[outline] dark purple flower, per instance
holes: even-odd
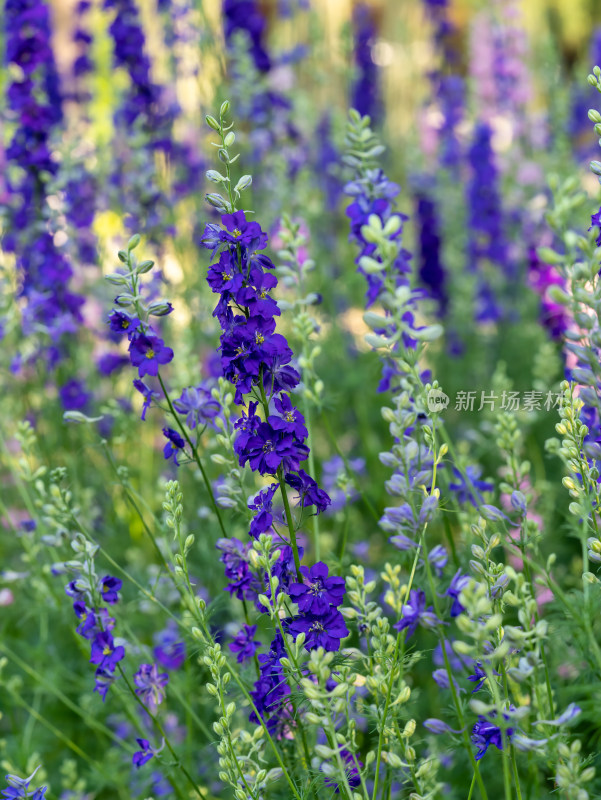
[[[473,663],[474,674],[467,677],[469,681],[477,684],[471,692],[474,693],[480,689],[488,678],[486,671],[484,670],[481,660]],[[499,673],[495,670],[491,668],[491,671],[494,676],[499,676]]]
[[[257,0],[224,0],[222,9],[224,26],[224,34],[227,47],[231,47],[233,38],[236,34],[243,33],[248,37],[249,45],[249,52],[252,57],[256,69],[262,72],[268,72],[271,67],[271,62],[263,42],[263,38],[266,26],[266,22]]]
[[[334,652],[340,650],[340,640],[349,635],[343,616],[337,609],[331,608],[324,616],[316,616],[312,614],[304,614],[286,621],[287,631],[296,638],[302,632],[306,634],[305,647],[308,651],[322,647],[327,651]]]
[[[185,643],[181,641],[179,632],[174,624],[170,624],[165,630],[161,631],[154,635],[155,646],[153,650],[153,654],[157,662],[166,669],[175,670],[179,669],[182,665],[185,659],[186,652],[185,647]]]
[[[293,601],[297,603],[299,611],[317,616],[325,616],[329,611],[330,607],[337,607],[341,605],[344,599],[345,589],[345,582],[343,578],[332,576],[328,578],[328,567],[324,562],[319,562],[310,568],[302,566],[301,571],[305,579],[303,583],[291,583],[288,589],[288,593]]]
[[[86,597],[86,593],[81,583],[77,580],[73,580],[65,586],[65,591],[67,595],[71,597],[77,601],[84,602]]]
[[[599,211],[592,215],[591,216],[591,225],[588,230],[590,231],[593,227],[597,227],[599,230],[598,235],[596,240],[596,244],[598,247],[601,246],[601,207]]]
[[[155,713],[165,697],[165,687],[169,681],[169,676],[165,673],[158,674],[157,665],[142,664],[134,676],[135,691],[141,698],[151,713]]]
[[[464,574],[463,575],[459,569],[454,576],[445,594],[453,599],[453,603],[451,607],[451,617],[457,617],[465,610],[459,600],[460,592],[469,585],[471,579],[470,579],[469,575]]]
[[[30,783],[40,767],[38,766],[31,775],[24,779],[11,774],[5,776],[8,787],[2,790],[2,800],[18,800],[21,798],[29,798],[29,800],[43,800],[46,792],[48,788],[42,787],[31,791],[29,788]]]
[[[283,393],[280,398],[274,398],[274,405],[280,416],[270,416],[269,421],[272,425],[293,434],[299,439],[306,439],[308,434],[304,418],[297,408],[293,406],[289,396]]]
[[[85,386],[82,381],[76,379],[72,379],[59,388],[59,396],[64,409],[68,411],[71,410],[81,410],[86,407],[91,397],[90,393],[86,391]]]
[[[293,471],[298,470],[300,462],[308,457],[308,447],[294,438],[292,434],[276,430],[267,422],[261,422],[257,428],[256,434],[249,439],[245,449],[239,456],[240,465],[244,466],[248,461],[253,471],[258,471],[262,475],[276,473],[280,466],[286,471]]]
[[[304,507],[315,506],[318,514],[322,512],[327,508],[331,501],[328,495],[324,490],[320,489],[316,481],[307,474],[304,470],[300,469],[297,474],[288,472],[285,476],[286,483],[296,490],[299,496],[297,505]]]
[[[221,409],[219,402],[212,397],[210,392],[202,386],[197,387],[189,387],[183,390],[180,398],[173,401],[174,408],[181,414],[186,414],[186,423],[190,429],[194,429],[199,425],[206,425],[212,423],[219,414]]]
[[[113,638],[111,633],[107,631],[101,631],[96,636],[92,644],[91,655],[90,662],[96,664],[101,669],[111,673],[116,669],[117,663],[124,658],[125,651],[123,646],[115,646]]]
[[[237,654],[237,662],[241,663],[253,657],[255,653],[260,647],[260,641],[253,639],[257,629],[257,625],[243,625],[243,626],[229,645],[230,650]]]
[[[230,582],[226,588],[231,594],[235,594],[238,599],[247,599],[254,600],[259,592],[264,590],[251,570],[248,561],[248,552],[252,544],[243,545],[235,536],[228,539],[219,539],[216,546],[222,552],[221,559],[225,566],[225,575]]]
[[[138,769],[154,757],[155,753],[152,749],[148,740],[141,738],[137,738],[136,741],[141,749],[133,754],[132,761],[133,765]]]
[[[142,378],[146,375],[157,376],[158,374],[159,366],[169,363],[173,358],[173,350],[165,345],[162,339],[152,334],[134,334],[129,347],[131,363],[138,368],[139,377]]]
[[[266,532],[271,527],[273,520],[273,516],[271,512],[273,499],[275,493],[279,487],[279,483],[274,483],[261,490],[259,494],[255,496],[252,502],[247,505],[253,511],[257,512],[251,521],[249,534],[256,539],[260,534]]]
[[[110,330],[119,333],[124,333],[131,334],[139,329],[141,322],[139,318],[124,311],[114,309],[109,316],[109,322]]]
[[[243,246],[254,251],[264,249],[267,243],[267,235],[261,229],[259,224],[254,221],[247,221],[244,211],[238,211],[233,214],[228,214],[222,215],[221,220],[227,230],[221,230],[220,235],[221,241]]]
[[[453,466],[453,473],[457,482],[449,482],[449,489],[457,494],[457,501],[462,504],[469,502],[476,508],[484,502],[480,492],[493,491],[495,486],[491,482],[479,480],[482,470],[480,466],[475,466],[469,465],[462,471]]]
[[[102,598],[106,603],[113,604],[117,603],[119,599],[118,592],[122,587],[122,580],[109,575],[105,575],[100,582],[100,590]]]
[[[413,635],[417,628],[418,624],[424,627],[432,628],[441,623],[434,613],[432,606],[426,608],[426,597],[424,591],[411,589],[409,602],[403,605],[401,618],[393,627],[397,630],[401,631],[407,628],[407,638]]]
[[[491,743],[500,750],[503,750],[503,736],[500,728],[494,725],[494,723],[479,715],[479,717],[473,728],[471,738],[472,742],[479,748],[476,756],[476,760],[480,760],[486,753]],[[511,727],[505,728],[505,736],[507,740],[511,740],[515,730]],[[510,716],[503,714],[504,718],[508,720]],[[492,712],[492,717],[496,712]]]
[[[100,357],[97,362],[98,371],[103,375],[108,376],[130,363],[127,357],[114,353],[106,353]]]
[[[163,428],[162,430],[164,435],[168,440],[163,449],[164,456],[168,461],[171,457],[174,463],[178,466],[178,455],[185,447],[185,440],[178,432],[170,428]]]
[[[153,400],[158,400],[161,398],[161,394],[151,389],[144,384],[144,382],[139,379],[134,379],[133,384],[137,391],[143,394],[144,400],[141,417],[141,421],[145,421],[147,411]]]
[[[75,631],[84,638],[91,640],[95,638],[98,634],[104,631],[111,631],[114,627],[115,621],[108,613],[107,609],[102,608],[98,609],[88,609],[83,602],[75,602],[74,609],[76,615],[81,621]]]
[[[448,562],[448,554],[443,545],[437,545],[428,552],[428,559],[438,577],[441,577],[444,568]]]

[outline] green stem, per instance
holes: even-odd
[[[290,536],[298,582],[303,584],[303,576],[300,567],[300,560],[299,556],[295,530],[283,475],[283,470],[279,466],[277,474],[284,506],[288,529]]]
[[[200,471],[212,505],[215,514],[224,537],[228,537],[221,515],[220,511],[217,505],[211,485],[201,460],[196,449],[193,444],[185,427],[181,422],[174,408],[159,371],[157,376],[171,413],[182,434],[189,446],[193,457]]]
[[[515,752],[515,748],[512,746],[510,746],[513,771],[517,795],[517,800],[522,800],[522,796],[521,792],[519,776],[516,757]]]
[[[316,475],[313,447],[313,441],[309,403],[305,396],[303,404],[303,408],[308,435],[307,444],[309,448],[309,455],[308,457],[310,474],[314,479]],[[320,561],[320,541],[319,516],[316,512],[313,516],[314,548],[314,554],[316,563]]]
[[[476,781],[476,773],[474,772],[470,786],[469,792],[468,795],[467,800],[471,800]]]

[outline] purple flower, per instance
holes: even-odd
[[[162,339],[152,334],[135,334],[132,338],[129,348],[131,363],[138,368],[139,377],[142,378],[146,375],[157,376],[158,374],[159,366],[170,362],[174,358],[173,350],[165,345]]]
[[[139,318],[124,311],[113,309],[109,317],[109,324],[110,330],[120,334],[127,333],[128,335],[132,334],[140,328],[141,322]]]
[[[96,664],[101,669],[111,673],[116,669],[117,663],[124,658],[125,651],[123,646],[115,646],[113,638],[111,633],[107,631],[101,631],[96,636],[92,644],[91,655],[90,662]]]
[[[110,687],[115,681],[116,679],[113,673],[106,670],[99,666],[95,673],[95,684],[94,691],[97,691],[101,697],[103,702],[105,702],[107,693]]]
[[[503,736],[500,728],[494,725],[494,723],[479,715],[479,717],[473,728],[471,738],[472,742],[479,748],[476,756],[476,760],[480,760],[486,753],[491,743],[500,750],[503,750]],[[508,727],[505,731],[506,740],[510,740],[514,733],[514,728]],[[508,720],[509,716],[503,713],[503,717]],[[492,712],[493,717],[496,712]]]
[[[494,484],[486,481],[479,480],[482,470],[480,466],[475,466],[469,465],[462,471],[453,466],[453,473],[457,482],[449,482],[449,489],[456,493],[458,502],[462,504],[469,502],[476,508],[484,502],[480,492],[494,490]]]
[[[312,614],[304,614],[286,621],[288,632],[296,637],[302,632],[306,634],[305,647],[308,651],[322,647],[327,651],[334,652],[340,650],[340,640],[349,635],[343,616],[337,609],[331,608],[327,613],[321,616],[316,616]]]
[[[153,400],[158,400],[161,398],[161,394],[151,389],[144,384],[144,382],[139,379],[134,379],[133,384],[137,391],[141,393],[144,398],[144,402],[141,416],[141,420],[145,421],[147,411]]]
[[[120,579],[107,575],[102,578],[100,585],[101,598],[107,603],[112,604],[117,603],[119,599],[118,592],[122,587],[122,582]]]
[[[279,417],[274,416],[270,416],[269,420],[272,425],[293,434],[299,439],[306,439],[308,434],[304,418],[297,408],[293,406],[289,396],[286,394],[282,394],[281,398],[275,398],[274,403],[276,409],[280,415]]]
[[[428,559],[438,577],[441,577],[444,568],[448,562],[448,555],[446,549],[441,545],[437,545],[428,553]]]
[[[163,451],[165,459],[173,458],[173,462],[178,466],[178,455],[185,447],[185,441],[179,433],[173,429],[169,428],[163,428],[162,430],[164,435],[168,440],[164,447]]]
[[[460,569],[454,576],[445,594],[453,599],[453,603],[451,607],[451,617],[457,617],[465,610],[459,600],[460,592],[470,584],[470,575],[462,574]]]
[[[601,207],[599,211],[592,215],[591,216],[591,225],[588,230],[589,231],[594,227],[599,228],[599,232],[596,240],[596,244],[598,247],[601,246]]]
[[[474,673],[475,674],[467,676],[469,681],[477,684],[471,693],[473,693],[479,690],[488,678],[487,674],[484,669],[481,660],[473,663]],[[492,669],[492,675],[499,676],[498,672]]]
[[[104,376],[108,376],[130,363],[127,357],[114,353],[106,353],[100,357],[97,362],[98,371]]]
[[[237,539],[233,537],[228,539],[220,538],[215,546],[222,552],[221,559],[225,566],[225,575],[230,582],[226,588],[231,594],[235,594],[238,599],[255,599],[258,592],[264,590],[250,569],[248,555],[251,545],[244,545]]]
[[[276,473],[280,466],[286,471],[293,471],[298,470],[300,462],[308,457],[308,447],[294,438],[292,434],[276,430],[267,422],[260,422],[255,435],[249,438],[245,450],[239,454],[240,465],[244,466],[248,461],[253,471],[258,471],[262,475]]]
[[[153,654],[156,660],[162,667],[172,670],[176,670],[181,667],[185,659],[185,643],[181,641],[179,633],[175,624],[169,624],[165,630],[161,631],[154,635],[155,646],[153,650]]]
[[[181,396],[173,402],[175,409],[181,414],[186,414],[186,423],[190,429],[194,429],[199,425],[206,425],[212,423],[221,411],[221,407],[218,401],[212,398],[211,393],[200,385],[199,387],[189,387],[183,390]]]
[[[407,628],[407,638],[413,635],[417,628],[418,624],[424,627],[432,628],[441,623],[440,620],[436,617],[431,606],[426,609],[426,597],[424,591],[411,589],[409,602],[403,605],[401,618],[393,627],[398,630],[401,631]]]
[[[143,765],[153,758],[155,754],[152,749],[148,740],[137,737],[136,741],[141,749],[133,754],[132,761],[133,765],[138,769]]]
[[[40,767],[38,766],[30,776],[25,779],[23,779],[11,774],[6,775],[5,778],[8,787],[2,790],[2,800],[17,800],[20,798],[28,798],[31,800],[43,800],[47,788],[43,787],[33,790],[29,790],[29,785]]]
[[[165,673],[159,674],[156,664],[151,665],[147,664],[142,664],[137,672],[134,676],[135,691],[141,698],[151,713],[155,713],[165,697],[165,687],[169,681],[169,676]]]
[[[304,470],[300,469],[297,474],[291,473],[285,475],[285,482],[299,493],[298,505],[302,507],[308,507],[314,505],[319,513],[323,512],[331,502],[330,498],[324,490],[320,489],[316,481],[307,474]]]
[[[260,534],[268,531],[272,524],[273,520],[273,516],[271,512],[273,500],[273,496],[279,487],[279,483],[274,483],[261,490],[259,494],[255,496],[252,502],[248,504],[249,509],[257,512],[251,521],[249,534],[256,539]]]
[[[345,582],[343,578],[333,576],[328,578],[328,566],[322,562],[318,562],[309,569],[305,566],[300,567],[305,579],[304,583],[291,583],[287,592],[293,601],[297,603],[299,611],[317,616],[324,616],[329,612],[330,606],[337,607],[341,605],[344,599],[345,589]]]
[[[84,602],[86,597],[85,587],[77,579],[68,583],[65,589],[66,594],[72,598],[77,601]]]
[[[91,398],[91,394],[85,390],[85,385],[80,381],[76,379],[72,379],[59,388],[59,396],[64,409],[67,410],[81,410],[85,408]]]
[[[227,242],[236,245],[241,245],[254,251],[264,249],[267,243],[267,235],[261,229],[259,224],[254,221],[247,221],[244,211],[238,211],[233,214],[228,214],[222,215],[221,220],[227,231],[221,230],[220,237],[222,242]]]
[[[229,643],[229,647],[232,652],[237,653],[237,662],[241,663],[253,657],[255,653],[260,647],[260,641],[253,639],[257,629],[256,625],[251,626],[244,624],[231,643]]]
[[[114,619],[110,617],[107,610],[103,608],[97,609],[88,609],[83,602],[75,602],[74,609],[76,615],[81,621],[75,631],[84,638],[91,640],[95,638],[100,632],[113,630],[115,622]]]

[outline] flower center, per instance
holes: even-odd
[[[295,420],[294,414],[292,411],[288,411],[285,415],[285,420],[290,423],[293,423]]]
[[[103,656],[107,656],[111,655],[112,651],[111,649],[107,644],[103,650]]]
[[[318,580],[318,581],[310,584],[309,588],[310,592],[314,595],[318,595],[322,592],[323,588],[321,581]]]
[[[128,328],[130,324],[130,320],[124,318],[121,323],[121,327],[125,329],[127,329]]]
[[[151,359],[155,357],[155,351],[151,348],[149,348],[146,353],[146,358]]]
[[[237,228],[232,231],[232,235],[235,237],[237,237],[241,236],[241,231]]]
[[[228,281],[232,279],[232,275],[226,272],[222,272],[221,274],[224,281]]]
[[[320,622],[316,621],[311,626],[309,630],[310,630],[310,632],[316,631],[314,632],[323,632],[326,630]]]
[[[274,447],[272,442],[271,440],[267,440],[263,446],[263,451],[265,452],[269,452],[273,451]]]
[[[256,343],[258,344],[262,344],[264,341],[264,337],[260,332],[256,332],[255,337]]]

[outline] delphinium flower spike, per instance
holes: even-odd
[[[286,484],[299,490],[301,508],[314,506],[317,514],[327,506],[329,498],[300,467],[310,451],[305,443],[307,433],[302,416],[292,403],[289,392],[299,384],[300,376],[290,364],[293,354],[285,338],[275,331],[279,307],[270,294],[277,284],[272,261],[263,252],[268,238],[257,222],[249,221],[245,212],[236,208],[241,192],[251,184],[251,176],[243,175],[234,186],[230,166],[237,157],[232,157],[228,151],[235,141],[235,134],[224,120],[230,105],[227,101],[221,106],[219,118],[207,117],[208,125],[220,135],[218,154],[225,165],[225,175],[212,169],[206,176],[227,191],[227,198],[218,193],[207,194],[207,201],[222,213],[222,227],[211,223],[206,226],[202,243],[215,256],[219,251],[219,261],[210,267],[208,279],[213,292],[221,296],[214,313],[221,326],[221,363],[223,374],[235,387],[235,403],[247,405],[248,409],[236,424],[239,432],[234,447],[241,467],[248,463],[253,471],[272,476],[278,481],[284,505],[297,576],[301,578],[296,529],[288,499]],[[268,529],[268,525],[261,530],[254,526],[253,535]],[[263,417],[256,414],[261,407]]]
[[[14,253],[19,274],[19,296],[25,301],[21,319],[22,338],[12,363],[15,372],[23,364],[43,357],[47,368],[54,368],[66,355],[70,335],[76,332],[83,320],[81,310],[85,299],[72,292],[71,285],[73,271],[64,247],[58,245],[46,221],[50,183],[58,170],[58,164],[52,156],[52,140],[62,121],[62,100],[58,74],[51,44],[51,20],[49,7],[44,0],[10,0],[6,3],[4,25],[5,29],[6,61],[11,67],[6,102],[16,121],[6,155],[8,168],[8,192],[0,200],[8,219],[3,231],[2,246],[5,251]]]
[[[339,609],[345,589],[342,579],[330,577],[327,565],[319,563],[309,570],[300,566],[302,551],[295,538],[299,523],[293,516],[286,487],[296,490],[301,519],[307,508],[319,513],[329,505],[329,497],[301,466],[309,452],[304,417],[294,405],[292,392],[301,378],[291,364],[293,354],[285,338],[275,330],[280,310],[270,293],[278,283],[272,271],[275,266],[264,252],[268,236],[236,206],[243,190],[252,180],[245,175],[234,185],[230,167],[237,157],[229,154],[236,137],[224,120],[230,106],[226,101],[220,109],[219,119],[207,116],[208,125],[219,134],[218,154],[225,172],[210,171],[207,176],[227,193],[209,193],[207,201],[222,213],[222,226],[207,224],[202,242],[219,260],[209,268],[209,285],[221,297],[213,313],[222,326],[221,361],[224,377],[234,385],[236,403],[246,406],[235,426],[239,432],[233,446],[242,467],[248,463],[252,470],[271,477],[272,482],[248,506],[254,513],[249,530],[257,548],[269,531],[276,531],[279,541],[275,555],[266,544],[258,576],[251,549],[235,539],[219,543],[230,584],[227,588],[240,598],[254,598],[258,609],[269,613],[277,629],[268,655],[258,655],[260,675],[252,695],[258,713],[250,716],[256,723],[265,718],[270,726],[292,725],[295,716],[290,684],[280,660],[289,653],[286,634],[303,643],[306,650],[320,648],[336,652],[348,632]],[[276,527],[272,507],[278,489],[284,508],[289,544]],[[299,613],[280,620],[276,609],[284,611],[283,601],[290,606],[299,601]],[[261,594],[263,580],[266,584],[265,594]],[[315,602],[309,602],[310,594],[315,594]],[[247,647],[240,641],[241,653]],[[300,714],[296,724],[303,725]]]

